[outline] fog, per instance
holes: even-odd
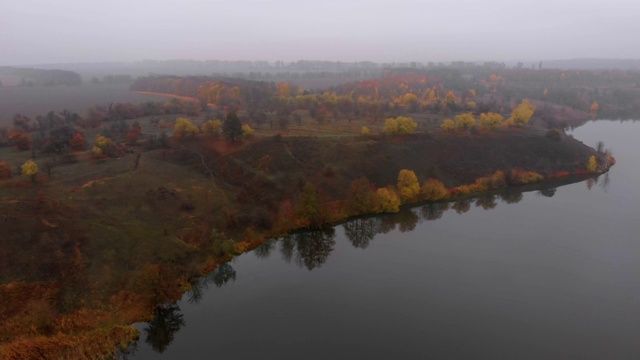
[[[87,0],[3,0],[0,4],[0,65],[30,65],[48,63],[189,59],[293,61],[303,59],[352,61],[367,60],[380,62],[403,61],[476,61],[493,60],[508,61],[581,58],[640,58],[640,23],[636,18],[640,11],[640,3],[626,0],[595,1],[559,0],[489,0],[415,1],[259,0],[115,0],[109,1]]]

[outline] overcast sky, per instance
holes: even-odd
[[[367,1],[307,0],[0,0],[0,65],[23,65],[44,63],[192,59],[293,61],[301,59],[355,61],[476,61],[497,60],[502,61],[583,58],[640,58],[640,0],[425,0],[371,0]]]

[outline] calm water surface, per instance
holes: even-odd
[[[418,207],[397,215],[357,220],[328,231],[295,236],[270,242],[213,272],[175,306],[166,306],[151,323],[140,325],[141,335],[134,359],[254,359],[261,358],[302,359],[355,358],[378,359],[472,358],[477,359],[605,359],[640,359],[640,155],[640,123],[595,121],[573,131],[574,136],[592,147],[601,139],[619,160],[608,176],[541,192],[517,193],[448,205]]]

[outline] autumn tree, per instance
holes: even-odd
[[[140,123],[136,120],[130,128],[126,136],[126,140],[128,144],[136,144],[140,138],[140,137],[142,133],[142,129]]]
[[[69,144],[70,148],[76,151],[82,151],[87,149],[87,142],[83,134],[83,133],[79,132],[79,131],[74,134],[74,136],[69,140]]]
[[[229,112],[226,117],[225,122],[224,120],[222,131],[224,136],[226,140],[233,143],[243,135],[242,125],[236,113],[234,112]]]
[[[487,113],[481,113],[480,115],[480,119],[479,126],[484,129],[493,129],[500,125],[503,121],[504,119],[502,115],[497,113],[491,112]]]
[[[526,125],[529,121],[535,112],[536,108],[532,103],[525,99],[514,109],[510,117],[507,121],[507,125],[512,126],[520,127]]]
[[[199,131],[198,127],[193,124],[188,118],[180,117],[176,119],[173,133],[174,137],[180,139],[191,138],[195,136]]]
[[[350,185],[346,200],[346,207],[349,214],[354,215],[364,214],[373,211],[375,207],[376,198],[376,194],[373,190],[369,181],[365,176],[352,181]]]
[[[468,113],[459,114],[454,117],[454,121],[458,129],[467,129],[471,128],[475,126],[475,118],[472,113],[468,112]]]
[[[448,131],[452,131],[456,130],[456,126],[455,122],[451,119],[445,119],[440,126],[443,130]]]
[[[12,174],[10,165],[4,162],[0,161],[0,179],[6,179],[11,178]]]
[[[392,187],[386,187],[377,189],[376,194],[376,201],[375,212],[380,213],[386,213],[384,212],[394,213],[398,212],[400,207],[401,203],[400,199],[395,191]]]
[[[9,136],[9,140],[16,146],[17,150],[22,151],[30,150],[32,146],[33,142],[31,135],[26,132],[18,131],[13,133]]]
[[[92,155],[97,158],[104,157],[119,157],[122,153],[122,148],[117,145],[114,141],[106,137],[107,136],[97,135],[92,150]]]
[[[596,172],[598,164],[596,159],[595,156],[592,155],[588,160],[587,169],[590,172]]]
[[[320,198],[316,187],[310,183],[306,183],[303,189],[297,208],[297,214],[300,218],[305,219],[309,228],[319,228],[323,223],[324,218],[322,212]]]
[[[383,131],[386,134],[394,135],[409,134],[413,133],[417,128],[417,123],[410,117],[400,116],[396,118],[390,118],[386,119],[384,124]]]
[[[405,169],[401,169],[398,175],[397,183],[397,187],[401,201],[404,203],[416,199],[420,191],[420,186],[416,175],[413,171]]]
[[[420,196],[422,200],[429,201],[436,201],[441,200],[447,197],[448,191],[444,184],[440,180],[430,178],[425,181],[420,189]]]
[[[27,176],[31,178],[34,183],[39,170],[38,166],[33,160],[29,159],[21,166],[21,172],[23,176]]]
[[[595,101],[591,104],[590,108],[590,112],[594,114],[599,110],[599,105],[597,101]]]
[[[202,129],[205,134],[213,136],[218,136],[220,133],[222,128],[222,124],[221,120],[217,119],[215,120],[209,120],[205,122],[202,126]]]
[[[370,129],[368,127],[364,126],[361,129],[361,135],[366,136],[370,135]]]

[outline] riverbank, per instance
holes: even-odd
[[[18,354],[21,349],[34,353],[44,350],[52,336],[66,336],[64,344],[82,343],[97,328],[109,334],[120,326],[150,319],[158,305],[178,300],[197,277],[235,256],[260,245],[265,239],[305,228],[328,226],[358,215],[373,212],[393,212],[393,208],[379,207],[379,188],[392,197],[398,187],[398,174],[402,169],[414,172],[421,189],[429,178],[440,181],[446,192],[440,199],[455,200],[521,184],[525,179],[544,183],[544,179],[571,178],[571,174],[588,176],[586,167],[590,157],[595,156],[604,164],[601,154],[570,137],[551,139],[537,129],[502,129],[491,133],[427,133],[399,136],[288,137],[284,136],[259,137],[231,146],[218,146],[225,141],[201,136],[173,144],[173,148],[152,150],[135,156],[97,162],[84,161],[74,167],[74,174],[88,174],[72,180],[41,181],[34,183],[15,181],[2,187],[1,213],[7,214],[7,237],[2,240],[2,302],[6,305],[2,318],[0,354]],[[420,201],[425,194],[398,201],[398,205]],[[359,179],[367,179],[363,188],[351,186]],[[372,203],[357,202],[368,197]],[[25,307],[35,311],[24,314]],[[106,343],[116,338],[107,336]],[[71,357],[87,357],[79,353]]]

